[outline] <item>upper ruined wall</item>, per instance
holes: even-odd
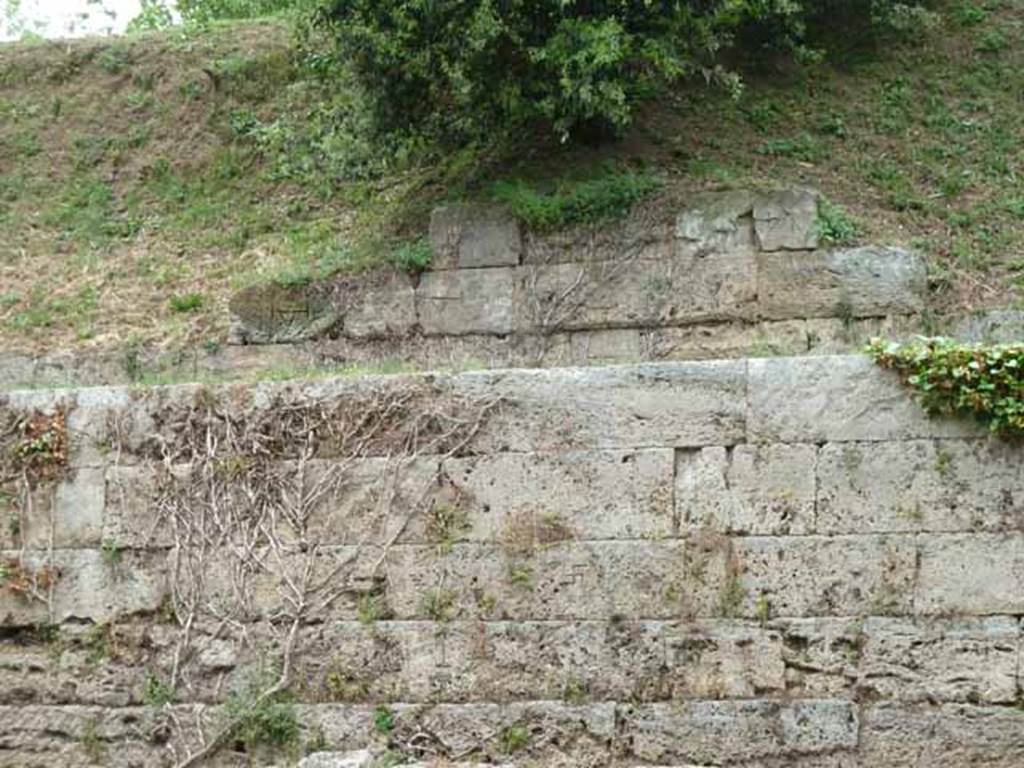
[[[619,225],[549,234],[531,233],[501,209],[456,204],[434,211],[429,234],[434,256],[430,269],[418,277],[399,275],[336,281],[332,286],[253,288],[233,300],[235,343],[281,343],[328,337],[332,354],[358,357],[370,348],[432,345],[441,359],[446,345],[464,357],[499,358],[503,364],[563,364],[613,360],[672,359],[731,355],[759,344],[795,354],[837,342],[854,323],[870,319],[880,328],[924,309],[927,277],[923,262],[914,254],[894,248],[827,248],[819,241],[816,194],[804,191],[707,193],[678,214],[641,210]]]
[[[17,529],[0,531],[0,559],[46,579],[38,598],[0,588],[0,765],[171,765],[171,750],[197,749],[195,722],[214,734],[220,702],[261,661],[278,659],[294,604],[289,579],[315,574],[296,634],[294,701],[303,742],[340,750],[428,743],[432,754],[535,766],[720,766],[808,768],[945,765],[1014,768],[1024,763],[1020,665],[1024,595],[1024,466],[1019,447],[993,440],[970,424],[926,418],[895,379],[860,357],[811,357],[335,380],[238,386],[14,393],[3,402],[3,417],[66,413],[67,441],[41,441],[67,457],[58,473],[40,458],[25,466],[37,483]],[[198,610],[183,687],[171,708],[153,702],[150,678],[169,675],[196,572],[205,574],[206,611],[231,610],[231,632]],[[282,756],[236,756],[230,743],[211,765],[289,764]],[[376,723],[382,705],[395,719],[385,734]],[[13,455],[36,457],[16,434]],[[210,528],[225,513],[233,526]]]

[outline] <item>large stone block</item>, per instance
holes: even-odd
[[[817,217],[819,195],[811,190],[788,189],[759,193],[753,203],[753,215],[755,232],[761,250],[768,252],[784,250],[811,250],[817,248],[820,240]]]
[[[0,357],[0,392],[31,387],[33,383],[36,363],[35,358],[27,354],[3,353]]]
[[[1024,462],[1017,447],[995,440],[911,440],[894,442],[828,444],[821,448],[817,468],[818,485],[816,530],[821,533],[847,533],[907,531],[949,532],[979,530],[1020,530],[1024,525]]]
[[[814,474],[816,451],[813,445],[745,445],[696,449],[682,449],[677,452],[676,487],[676,508],[682,525],[691,530],[711,529],[725,533],[754,534],[796,534],[811,531],[814,520],[815,487]]]
[[[243,289],[231,299],[229,306],[232,316],[231,341],[240,344],[292,343],[325,335],[341,321],[341,312],[333,305],[328,292],[323,286],[266,284]]]
[[[27,582],[33,584],[35,594],[12,589],[10,581],[0,588],[0,623],[16,626],[72,620],[87,620],[99,623],[111,621],[138,613],[157,610],[166,593],[163,562],[160,557],[134,552],[120,552],[115,559],[96,550],[55,550],[51,558],[44,551],[28,551],[19,561],[19,552],[2,552],[0,556],[11,576],[25,576]],[[51,594],[49,606],[45,599]]]
[[[1005,534],[951,535],[922,536],[920,542],[918,586],[914,607],[918,614],[960,614],[969,615],[1007,613],[1020,613],[1024,604],[1024,534],[1016,532]]]
[[[424,333],[452,335],[479,334],[508,334],[516,329],[514,314],[514,297],[516,273],[513,268],[499,267],[468,270],[450,270],[424,273],[416,292],[416,306],[419,323]]]
[[[522,329],[575,330],[614,327],[640,327],[672,325],[747,317],[751,314],[756,295],[756,262],[752,250],[702,256],[681,254],[661,261],[640,259],[530,266],[522,270],[517,299],[518,324]]]
[[[924,309],[927,286],[926,269],[921,257],[897,248],[864,247],[844,250],[762,254],[758,258],[757,281],[759,315],[768,319],[835,317],[849,321],[855,318],[913,314]]]
[[[336,279],[330,285],[330,304],[340,316],[340,331],[347,337],[360,339],[404,337],[414,330],[418,323],[414,289],[409,275],[380,272],[360,278]]]
[[[739,441],[745,431],[744,399],[746,386],[746,363],[740,362],[654,364],[628,367],[467,373],[450,380],[454,391],[466,396],[504,399],[502,407],[489,418],[471,448],[481,453],[509,451],[559,451],[589,448],[675,447],[731,444]]]
[[[705,194],[690,202],[687,209],[676,218],[675,231],[678,254],[701,256],[751,250],[755,248],[753,213],[755,194],[745,191],[738,190]]]
[[[522,250],[522,240],[519,223],[509,211],[493,206],[451,204],[434,209],[430,221],[430,240],[433,253],[431,269],[462,269],[488,267],[513,266],[519,264]]]
[[[751,442],[822,442],[877,441],[921,438],[985,436],[984,430],[974,424],[953,418],[929,418],[914,400],[912,392],[900,384],[897,377],[881,369],[867,356],[823,356],[825,357],[754,359],[749,361],[748,434]]]
[[[865,766],[984,766],[988,768],[1016,768],[1024,763],[1024,712],[1018,707],[989,707],[963,704],[949,704],[938,706],[915,706],[884,703],[862,709],[861,758]]]
[[[846,536],[836,537],[800,536],[796,537],[750,537],[732,539],[729,549],[721,550],[709,573],[720,583],[719,605],[732,605],[739,615],[753,617],[766,613],[775,616],[840,616],[854,614],[898,614],[909,611],[913,605],[917,549],[911,537]]]
[[[690,762],[712,764],[755,764],[759,761],[794,760],[804,757],[853,750],[857,747],[858,718],[854,706],[850,702],[808,700],[788,703],[755,699],[741,702],[708,701],[623,707],[621,712],[631,754],[646,763]]]
[[[467,516],[469,538],[498,542],[518,537],[543,546],[545,536],[561,539],[625,539],[669,536],[674,533],[672,501],[673,452],[668,449],[651,450],[522,454],[510,453],[446,461],[442,470],[452,483]]]
[[[1021,639],[1018,618],[997,616],[974,619],[919,619],[872,617],[863,622],[862,660],[859,669],[858,690],[874,699],[932,702],[956,702],[1013,704],[1018,698],[1017,675]]]

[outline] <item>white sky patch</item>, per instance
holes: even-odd
[[[56,38],[79,37],[87,35],[106,35],[123,33],[127,25],[140,12],[140,0],[0,0],[0,41],[16,40],[27,34],[40,36],[51,39]]]

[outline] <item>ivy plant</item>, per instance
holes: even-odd
[[[929,413],[963,415],[971,417],[986,425],[991,431],[1004,437],[1024,437],[1024,344],[991,345],[965,344],[942,338],[921,339],[904,345],[876,340],[869,345],[868,351],[881,366],[896,371],[907,385],[914,389],[921,404]]]

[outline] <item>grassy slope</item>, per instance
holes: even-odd
[[[227,298],[237,286],[288,270],[308,271],[309,263],[350,264],[353,229],[372,227],[384,205],[415,174],[393,175],[373,184],[342,181],[296,141],[320,92],[292,64],[288,30],[272,22],[217,28],[187,37],[174,33],[121,40],[0,46],[0,349],[124,344],[137,341],[219,344],[227,325]],[[648,165],[668,174],[669,189],[765,183],[810,183],[850,209],[863,223],[865,239],[919,246],[932,260],[938,309],[1013,303],[1024,275],[1024,0],[975,2],[951,6],[944,29],[922,48],[885,51],[871,62],[802,76],[750,82],[740,103],[695,89],[648,110],[627,140],[612,148],[555,153],[538,151],[523,164],[492,175],[556,176],[610,157]],[[258,153],[242,124],[256,121],[275,156]]]

